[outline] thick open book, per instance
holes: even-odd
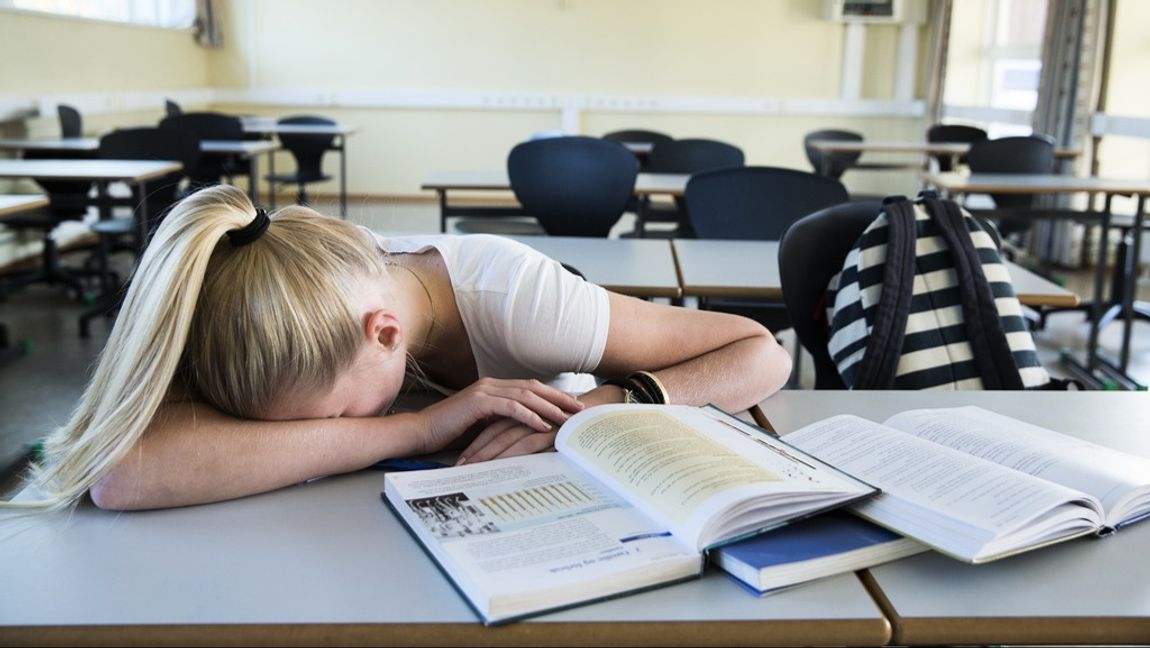
[[[822,578],[863,569],[926,551],[928,547],[904,536],[845,512],[834,511],[799,521],[768,533],[761,534],[720,547],[709,553],[709,560],[756,594],[764,595]]]
[[[882,494],[851,508],[858,515],[969,563],[982,563],[1087,534],[1102,535],[1150,515],[1150,460],[1101,446],[972,406],[957,408],[913,410],[897,414],[881,424],[851,415],[834,416],[785,435],[788,442],[883,490]]]
[[[496,623],[699,576],[707,549],[873,495],[877,490],[716,409],[679,406],[613,405],[590,408],[570,418],[559,430],[555,452],[433,470],[387,473],[383,497],[486,623]]]

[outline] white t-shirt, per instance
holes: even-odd
[[[532,378],[571,393],[582,393],[596,386],[590,373],[599,365],[605,348],[609,322],[609,304],[606,290],[567,271],[560,263],[517,241],[494,235],[441,235],[385,237],[373,233],[381,249],[388,253],[420,253],[435,248],[444,260],[480,377],[523,379]]]

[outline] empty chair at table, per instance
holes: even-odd
[[[813,212],[848,201],[848,193],[840,181],[823,176],[787,168],[750,166],[706,171],[692,175],[686,186],[685,197],[689,222],[697,237],[703,239],[761,240],[778,241],[793,223]],[[699,307],[744,315],[757,320],[773,332],[790,327],[790,319],[782,301],[700,297]],[[799,355],[796,348],[794,373],[797,377],[799,367]]]
[[[931,143],[965,143],[970,144],[988,139],[988,133],[983,129],[973,126],[958,124],[936,124],[927,129],[927,141]],[[966,155],[955,156],[942,153],[937,153],[932,156],[936,161],[938,170],[942,172],[953,171],[956,156],[959,163],[966,163]]]
[[[973,142],[966,156],[967,163],[972,173],[999,174],[1054,174],[1054,139],[1045,135],[1032,135],[1000,138]],[[1003,236],[1009,241],[1012,237],[1016,239],[1031,228],[1033,221],[1038,218],[1066,217],[1066,212],[1061,210],[1036,210],[1036,193],[998,193],[989,195],[993,202],[993,207],[988,209],[970,209],[975,213],[994,222]]]
[[[57,107],[58,118],[60,123],[62,138],[79,138],[83,136],[82,117],[80,113],[75,107],[65,104],[59,104]]]
[[[159,124],[159,128],[183,130],[194,134],[201,140],[240,141],[244,139],[244,131],[241,120],[236,116],[215,112],[185,112],[164,117]],[[235,175],[247,175],[250,171],[247,161],[235,155],[202,155],[196,167],[188,171],[188,176],[194,185],[201,186],[220,183],[224,179],[230,180]]]
[[[323,159],[327,151],[332,148],[336,136],[334,132],[285,132],[281,131],[276,134],[284,148],[291,154],[296,166],[292,173],[266,175],[273,195],[277,185],[297,185],[296,201],[299,205],[309,204],[309,198],[305,187],[309,184],[327,181],[332,178],[323,172]],[[334,127],[336,122],[325,117],[312,115],[297,115],[282,118],[276,123],[286,126],[313,126]]]
[[[512,190],[526,213],[536,218],[546,234],[563,236],[606,237],[622,215],[633,192],[639,164],[635,156],[621,144],[591,137],[571,136],[524,142],[514,147],[507,157],[507,170]]]
[[[691,174],[707,170],[745,166],[745,154],[738,146],[718,140],[703,138],[688,138],[666,141],[657,141],[653,146],[648,162],[647,171],[653,173],[678,174]],[[689,238],[694,236],[686,213],[688,208],[681,197],[676,197],[673,204],[662,204],[645,199],[642,203],[644,227],[634,233],[639,236],[648,236],[654,233],[646,231],[645,222],[675,223],[676,227],[669,231],[659,231],[657,235],[669,237]]]
[[[645,129],[623,129],[609,132],[601,136],[603,139],[620,143],[625,145],[630,144],[640,144],[653,146],[661,142],[671,142],[674,138],[670,135],[657,131]],[[650,151],[636,154],[640,162],[640,172],[645,172],[649,170],[649,163]]]

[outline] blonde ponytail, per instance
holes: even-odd
[[[73,504],[134,447],[152,421],[178,374],[206,401],[232,415],[255,417],[283,390],[319,387],[330,383],[354,357],[359,331],[355,306],[357,281],[383,276],[382,258],[372,242],[355,225],[325,217],[303,207],[289,207],[275,214],[267,231],[250,245],[235,247],[225,234],[250,224],[256,212],[244,192],[225,184],[196,192],[176,205],[157,230],[137,268],[117,320],[94,373],[69,422],[46,437],[41,460],[31,467],[29,481],[41,499],[27,502],[0,502],[0,506],[60,510]]]

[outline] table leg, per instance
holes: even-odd
[[[1107,194],[1101,219],[1099,235],[1097,264],[1094,278],[1093,301],[1091,312],[1091,324],[1088,343],[1086,369],[1092,372],[1096,366],[1097,360],[1097,349],[1099,333],[1099,324],[1102,314],[1108,246],[1108,235],[1111,217],[1112,194]]]
[[[269,187],[269,208],[268,206],[269,211],[274,211],[276,207],[276,188],[274,180],[269,179],[268,183]],[[274,163],[274,158],[275,152],[271,150],[268,154],[269,178],[275,176]]]
[[[1123,333],[1121,352],[1119,359],[1119,368],[1122,373],[1127,372],[1131,338],[1134,321],[1133,304],[1137,286],[1137,269],[1140,257],[1143,228],[1145,201],[1145,195],[1138,196],[1133,228],[1133,241],[1132,246],[1128,253],[1126,267],[1121,269],[1115,268],[1115,272],[1125,272],[1126,286],[1122,297]]]
[[[249,193],[251,202],[256,205],[260,204],[259,200],[258,171],[258,155],[248,155],[249,169]]]
[[[346,153],[346,143],[342,135],[339,138],[340,162],[340,210],[341,218],[346,219],[347,213],[347,185],[346,180],[347,176]]]
[[[440,229],[441,233],[447,233],[446,224],[448,207],[447,204],[447,189],[436,189],[437,193],[440,210]]]
[[[639,198],[634,229],[636,238],[645,238],[645,224],[650,197],[646,195],[644,195]]]

